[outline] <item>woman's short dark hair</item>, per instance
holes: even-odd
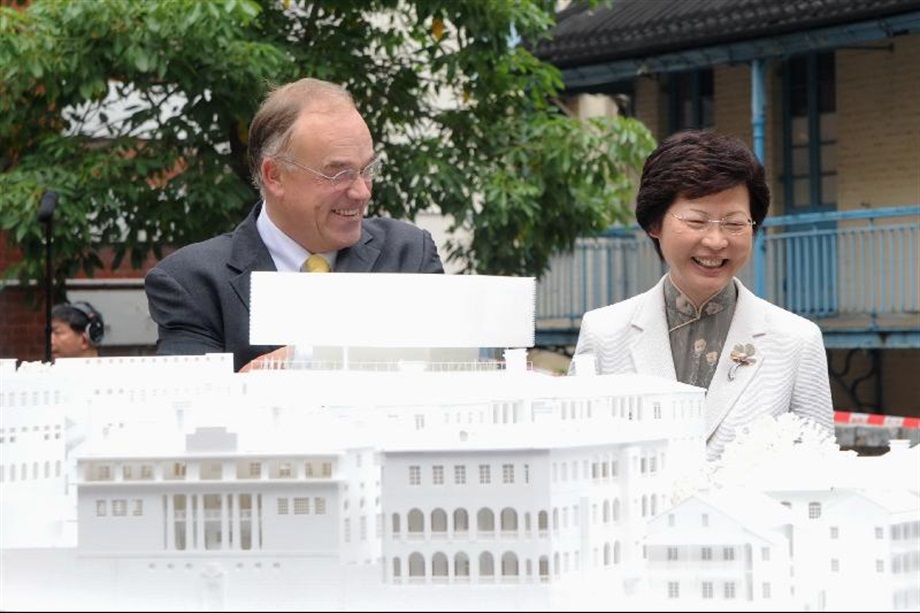
[[[758,231],[770,205],[770,192],[766,181],[764,167],[744,141],[736,137],[709,131],[689,130],[676,133],[663,140],[647,159],[644,165],[636,200],[636,218],[639,225],[647,232],[658,229],[665,214],[678,197],[695,199],[745,184],[750,198],[751,217],[755,223],[754,232]],[[663,259],[658,238],[651,237],[659,256]]]

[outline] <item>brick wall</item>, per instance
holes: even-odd
[[[44,359],[45,345],[45,308],[42,293],[38,292],[31,302],[27,298],[27,294],[24,288],[7,286],[0,293],[0,358],[15,358],[32,361]]]
[[[46,342],[45,337],[46,316],[43,279],[37,284],[26,287],[7,280],[0,287],[0,358],[11,358],[29,361],[44,360]],[[111,264],[113,257],[111,251],[106,250],[101,255],[105,268],[95,272],[93,280],[132,279],[142,279],[144,275],[157,261],[149,255],[141,269],[134,269],[125,261],[118,269],[112,269]],[[14,262],[21,258],[21,253],[10,242],[6,232],[0,232],[0,270],[4,271]],[[88,278],[81,274],[78,279]]]
[[[642,77],[635,80],[635,98],[634,103],[635,117],[649,129],[659,142],[662,138],[666,124],[664,111],[665,97],[661,96],[661,88],[657,77]]]
[[[838,209],[843,210],[858,209],[864,201],[874,208],[920,204],[920,36],[892,38],[878,49],[840,50],[837,54],[837,104],[839,124],[838,167]]]
[[[920,204],[920,80],[917,67],[920,60],[920,35],[893,38],[873,49],[843,49],[837,52],[838,177],[838,210],[858,209],[863,202],[878,207]],[[719,66],[714,71],[714,91],[715,129],[722,133],[736,134],[753,145],[751,121],[751,70],[747,64],[735,66]],[[766,66],[766,93],[765,163],[774,197],[774,214],[781,214],[783,207],[779,176],[782,167],[780,141],[782,112],[779,64],[770,61]],[[657,78],[639,78],[635,81],[636,117],[648,126],[659,140],[665,136],[667,111]],[[904,181],[905,176],[914,176],[914,181]]]

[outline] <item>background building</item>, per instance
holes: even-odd
[[[590,10],[578,2],[561,11],[551,37],[534,46],[536,55],[562,69],[569,107],[581,116],[623,111],[641,120],[659,140],[683,128],[704,128],[737,135],[748,142],[765,163],[774,204],[743,280],[761,296],[815,321],[822,329],[828,350],[835,409],[920,417],[920,275],[916,266],[920,245],[920,0],[813,0],[791,3],[780,0],[617,0]],[[662,273],[648,238],[623,228],[601,239],[586,240],[554,261],[552,272],[540,281],[537,345],[571,351],[583,311],[645,291]]]

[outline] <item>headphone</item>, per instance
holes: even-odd
[[[85,335],[92,345],[97,346],[102,342],[105,333],[104,324],[101,316],[88,302],[78,302],[70,303],[70,306],[83,314],[87,319],[87,323],[84,332]]]

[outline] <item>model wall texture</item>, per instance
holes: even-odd
[[[658,610],[706,610],[714,606],[743,610],[819,610],[854,601],[864,610],[916,610],[920,603],[920,505],[916,448],[873,458],[803,449],[752,476],[720,466],[722,474],[761,485],[769,491],[723,487],[688,488],[703,465],[701,389],[639,376],[554,377],[533,372],[386,373],[287,371],[234,374],[227,358],[206,357],[75,360],[18,369],[4,362],[2,401],[2,607],[81,606],[136,608],[140,602],[168,609],[306,608],[479,609],[488,601],[490,610],[608,608],[611,602]],[[55,589],[39,588],[50,572],[56,577]],[[868,593],[848,587],[871,583]]]

